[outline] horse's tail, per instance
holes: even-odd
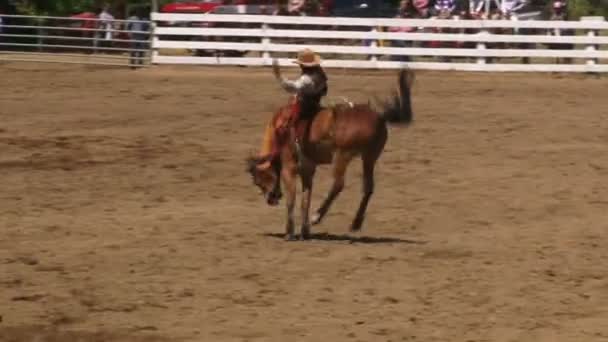
[[[394,94],[389,100],[384,103],[380,116],[386,121],[390,123],[409,125],[413,119],[413,115],[411,99],[411,87],[414,80],[414,73],[408,69],[402,69],[399,74],[399,88],[398,93]]]

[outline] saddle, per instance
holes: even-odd
[[[271,155],[274,157],[278,155],[282,147],[287,143],[289,138],[291,137],[300,142],[304,137],[311,118],[304,117],[301,115],[302,107],[296,96],[290,99],[288,111],[283,111],[277,118],[275,122],[275,138],[272,144]]]

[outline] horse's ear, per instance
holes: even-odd
[[[249,173],[253,174],[258,164],[258,161],[256,157],[252,154],[246,158],[246,171]]]

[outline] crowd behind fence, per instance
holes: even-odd
[[[406,65],[414,68],[444,70],[515,71],[577,71],[608,72],[608,65],[604,63],[608,58],[608,23],[601,18],[584,18],[578,21],[540,20],[488,20],[375,18],[297,17],[262,15],[224,15],[216,14],[200,15],[153,13],[152,18],[156,25],[152,45],[155,63],[211,64],[216,65],[270,65],[272,58],[277,57],[286,65],[299,49],[309,47],[323,55],[327,66],[353,68],[399,68]],[[186,27],[175,27],[168,24],[176,21],[197,23]],[[198,52],[191,56],[177,56],[176,52],[185,49]],[[555,63],[561,59],[564,64]]]
[[[608,72],[608,23],[601,17],[584,18],[580,21],[515,19],[511,18],[478,19],[461,17],[416,19],[399,17],[393,18],[363,18],[220,14],[182,14],[153,12],[150,20],[143,19],[144,15],[132,16],[125,20],[92,16],[57,17],[45,16],[3,15],[0,27],[0,60],[75,63],[140,67],[157,64],[269,65],[272,58],[279,58],[286,66],[300,48],[310,47],[323,55],[327,66],[354,68],[397,68],[405,65],[420,69],[500,71],[575,71]]]

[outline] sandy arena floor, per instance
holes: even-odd
[[[349,236],[348,228],[360,196],[360,163],[350,165],[347,188],[311,242],[283,242],[284,207],[268,208],[245,172],[244,157],[258,146],[263,127],[273,108],[285,100],[268,69],[244,68],[168,67],[138,70],[13,63],[0,65],[0,172],[3,181],[0,196],[0,341],[158,341],[251,342],[436,341],[592,342],[608,340],[608,80],[584,75],[483,74],[419,72],[414,90],[415,124],[408,129],[394,128],[377,170],[377,186],[362,234]],[[329,70],[332,96],[365,100],[375,94],[384,95],[395,85],[395,72]],[[326,166],[317,177],[313,207],[317,206],[329,187],[329,170]]]

